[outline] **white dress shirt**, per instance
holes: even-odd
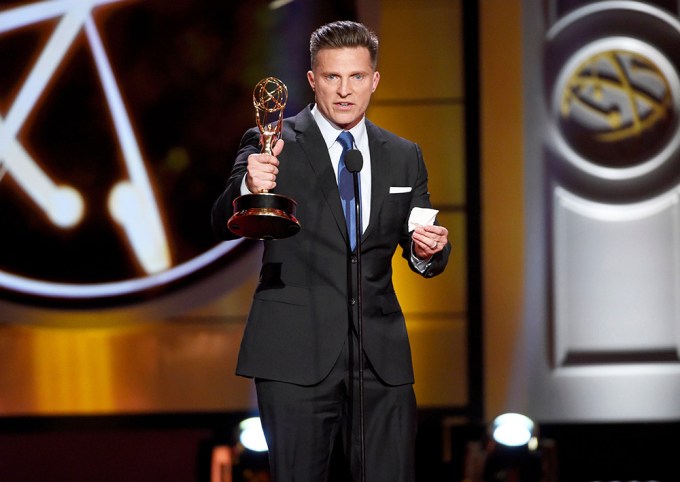
[[[369,146],[364,117],[356,126],[349,130],[354,139],[354,147],[361,152],[363,159],[363,166],[360,172],[360,193],[362,234],[366,229],[370,220],[371,204],[371,162]],[[343,130],[325,118],[320,112],[315,105],[312,109],[312,114],[321,132],[328,149],[337,182],[339,160],[342,153],[342,147],[337,140],[338,137]]]

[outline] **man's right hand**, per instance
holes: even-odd
[[[261,153],[259,154],[252,154],[248,156],[246,180],[246,186],[251,193],[262,193],[276,188],[276,177],[278,174],[278,168],[279,162],[277,157],[281,152],[284,146],[284,141],[280,138],[272,149],[272,154]]]

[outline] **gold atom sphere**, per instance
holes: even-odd
[[[255,87],[253,93],[253,102],[256,109],[268,112],[275,112],[283,110],[287,102],[288,92],[286,85],[280,80],[274,77],[267,77],[259,82]]]

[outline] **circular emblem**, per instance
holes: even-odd
[[[603,177],[619,178],[632,177],[651,171],[667,160],[669,149],[676,150],[678,141],[676,134],[678,106],[677,76],[669,61],[658,51],[647,44],[636,39],[617,37],[596,41],[577,51],[565,65],[557,81],[553,97],[553,114],[564,152],[570,160],[580,168]]]
[[[664,146],[659,140],[668,139],[672,120],[674,116],[670,86],[663,72],[652,60],[637,52],[614,49],[595,54],[581,62],[574,71],[568,74],[565,85],[561,86],[560,117],[561,130],[575,149],[584,157],[604,166],[616,168],[636,165],[657,154]]]
[[[550,120],[545,145],[549,167],[565,185],[588,196],[620,200],[636,198],[645,193],[664,191],[680,179],[680,136],[676,135],[679,123],[680,101],[680,83],[678,79],[680,24],[675,16],[649,3],[622,1],[592,2],[572,10],[554,23],[547,32],[543,55],[543,76],[545,99]]]

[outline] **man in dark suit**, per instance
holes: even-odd
[[[301,232],[289,238],[265,241],[260,278],[244,333],[236,373],[255,378],[259,407],[268,444],[272,474],[275,481],[322,482],[328,479],[330,455],[338,433],[344,435],[345,454],[355,480],[359,479],[358,384],[356,253],[345,217],[346,197],[339,192],[339,179],[345,169],[344,154],[349,147],[362,152],[364,161],[360,175],[362,215],[361,245],[364,367],[366,481],[413,481],[416,414],[411,356],[404,318],[393,287],[391,261],[398,245],[413,271],[429,278],[443,271],[451,248],[446,228],[435,224],[408,229],[412,208],[430,208],[426,169],[418,146],[365,120],[365,111],[381,77],[376,69],[378,44],[377,36],[359,23],[343,21],[324,25],[312,34],[310,45],[311,67],[307,78],[317,101],[295,116],[284,120],[281,138],[275,143],[271,154],[261,154],[260,133],[255,127],[245,134],[226,189],[213,207],[213,226],[223,238],[233,237],[225,222],[233,214],[232,201],[241,194],[271,191],[296,200]]]

